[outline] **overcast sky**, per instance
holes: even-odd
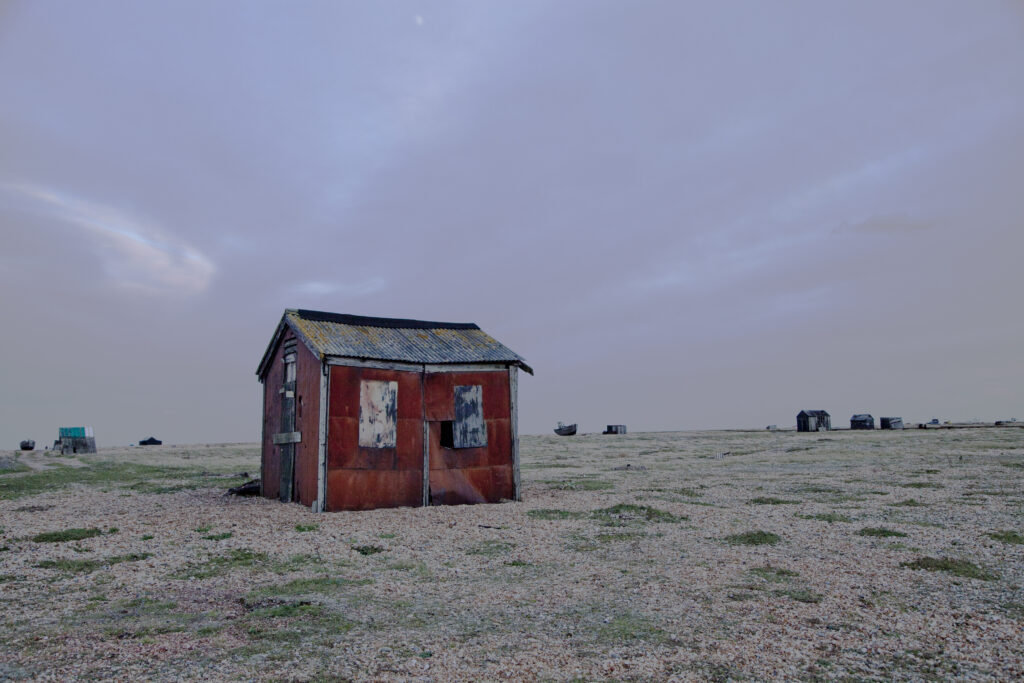
[[[577,421],[585,432],[624,422],[631,431],[792,425],[800,408],[826,408],[841,425],[856,411],[918,419],[1024,417],[1024,5],[1016,1],[554,2],[21,2],[0,2],[0,448],[15,448],[22,437],[50,444],[61,426],[93,425],[101,448],[153,435],[173,443],[257,440],[260,428],[259,359],[285,307],[479,324],[537,369],[520,382],[521,431],[547,433],[557,420]]]

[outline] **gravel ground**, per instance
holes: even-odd
[[[887,432],[702,432],[523,438],[523,503],[313,514],[303,507],[261,499],[225,497],[223,491],[258,470],[258,445],[232,444],[116,449],[78,458],[8,452],[0,454],[0,589],[4,605],[0,647],[0,679],[203,679],[476,681],[481,680],[1009,680],[1024,677],[1024,429],[988,429]]]

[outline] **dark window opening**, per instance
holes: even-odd
[[[454,434],[453,421],[443,421],[439,424],[441,425],[440,442],[441,447],[451,449],[455,448],[454,441]]]

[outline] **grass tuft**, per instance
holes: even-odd
[[[757,530],[740,533],[727,536],[724,540],[730,545],[747,545],[751,546],[762,545],[771,545],[777,543],[781,540],[779,536],[773,533],[764,531]]]
[[[849,523],[853,521],[853,519],[844,515],[832,512],[828,513],[822,513],[809,515],[797,514],[796,516],[803,519],[823,521],[830,523],[839,522]]]
[[[41,533],[32,537],[31,540],[38,543],[49,542],[60,542],[77,541],[102,535],[103,532],[97,528],[94,527],[90,528],[73,528],[61,531],[47,532]]]
[[[945,557],[941,558],[923,557],[910,562],[903,562],[900,566],[917,570],[938,571],[950,573],[957,576],[982,580],[994,580],[999,578],[997,574],[988,571],[969,561]]]
[[[748,501],[748,504],[763,505],[799,504],[802,501],[794,500],[790,500],[772,497],[757,497]]]
[[[1021,545],[1024,544],[1024,536],[1013,530],[1007,530],[1005,531],[994,532],[986,534],[991,538],[1005,543]]]
[[[586,516],[585,512],[574,511],[559,509],[535,509],[525,512],[528,516],[534,519],[545,520],[555,520],[578,519],[582,518]]]
[[[907,537],[907,534],[902,532],[882,527],[864,527],[856,533],[861,536],[878,537]]]
[[[593,511],[591,516],[596,519],[604,521],[607,525],[616,526],[640,522],[673,523],[687,519],[653,507],[630,504],[620,504],[613,506]]]
[[[70,559],[45,560],[35,564],[37,568],[56,569],[72,573],[89,573],[105,567],[124,562],[130,562],[143,560],[148,558],[152,555],[148,553],[133,553],[125,555],[113,556],[97,560],[89,559],[74,560]]]
[[[384,552],[385,548],[375,545],[360,545],[358,546],[352,546],[352,549],[362,555],[366,556],[379,553]]]

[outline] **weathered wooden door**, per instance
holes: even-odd
[[[296,352],[294,348],[285,352],[281,407],[281,421],[278,440],[280,452],[280,476],[279,499],[284,502],[291,502],[294,497],[295,443],[291,436],[295,431]]]

